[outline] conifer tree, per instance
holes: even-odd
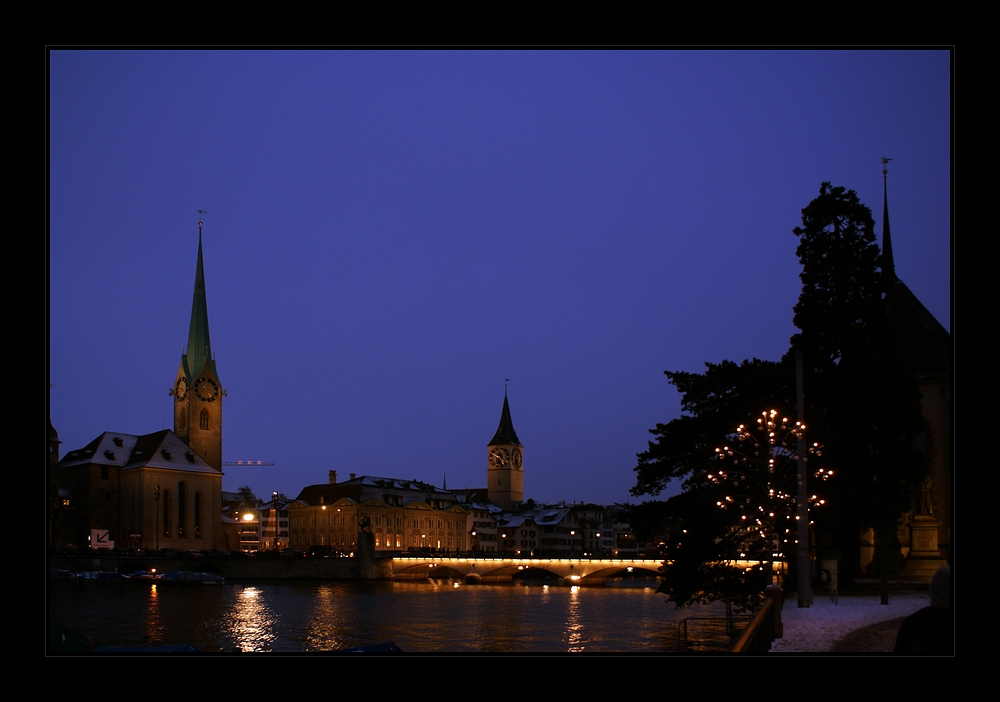
[[[860,529],[872,527],[886,534],[894,529],[900,516],[908,509],[927,469],[916,442],[922,426],[918,387],[891,352],[883,301],[884,289],[871,211],[860,202],[855,192],[823,183],[819,195],[802,212],[802,225],[793,231],[799,238],[798,254],[802,267],[802,292],[794,310],[794,322],[801,332],[792,337],[792,350],[802,349],[805,360],[805,381],[809,422],[825,445],[827,459],[840,469],[838,480],[831,485],[829,520],[836,522],[842,545],[855,547]],[[849,578],[856,559],[844,558],[845,573]]]

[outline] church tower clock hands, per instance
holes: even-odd
[[[202,238],[202,222],[199,220],[199,240],[194,292],[188,342],[185,350],[182,354],[180,365],[174,385],[170,392],[174,399],[174,433],[183,440],[215,469],[221,471],[222,461],[222,398],[227,395],[219,379],[214,358],[211,351],[203,263]]]
[[[488,497],[491,502],[505,509],[510,509],[523,501],[523,447],[518,438],[512,424],[506,390],[504,403],[498,430],[488,446]]]

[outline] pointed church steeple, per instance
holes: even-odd
[[[510,509],[522,502],[524,493],[523,482],[523,447],[514,431],[505,386],[505,397],[499,427],[488,447],[488,500],[504,509]]]
[[[883,280],[887,287],[898,280],[894,270],[894,265],[890,233],[889,217],[887,199],[887,170],[886,166],[890,158],[882,157],[883,171],[883,185],[884,197],[883,220],[882,249],[882,262],[881,266],[882,270]]]
[[[497,431],[489,445],[512,445],[521,446],[512,424],[507,395],[505,390],[505,397],[499,426]]]
[[[202,237],[202,222],[199,222],[199,240],[195,283],[186,357],[186,366],[190,378],[198,378],[207,361],[211,359],[210,339],[203,262]]]
[[[181,355],[180,367],[170,394],[174,397],[174,433],[184,441],[214,468],[221,471],[222,459],[222,398],[227,395],[221,384],[211,350],[210,342],[203,260],[202,224],[199,220],[199,241],[196,274],[188,341],[186,352]]]

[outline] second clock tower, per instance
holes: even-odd
[[[211,351],[203,265],[202,240],[202,222],[199,222],[199,239],[196,274],[188,343],[182,354],[180,365],[174,385],[170,392],[174,400],[174,433],[183,440],[212,467],[220,471],[222,466],[222,399],[226,394],[219,379],[214,358]]]
[[[523,448],[513,428],[506,392],[498,430],[488,446],[488,497],[491,502],[505,509],[510,509],[522,502],[524,494],[523,483]]]

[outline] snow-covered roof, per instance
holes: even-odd
[[[171,430],[161,431],[139,436],[117,432],[105,432],[83,448],[69,452],[60,461],[60,467],[81,466],[91,464],[114,466],[122,470],[127,470],[146,467],[202,473],[220,474]]]

